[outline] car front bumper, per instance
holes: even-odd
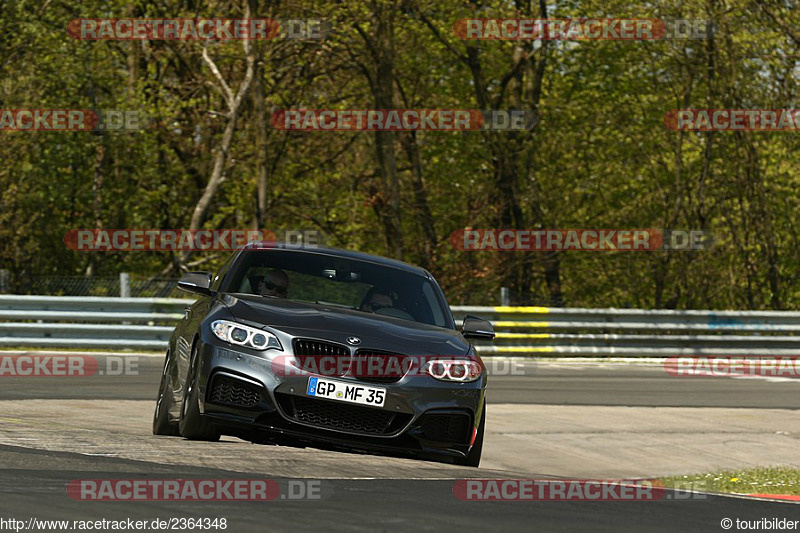
[[[320,376],[298,370],[287,375],[276,371],[275,360],[288,354],[269,351],[255,354],[213,341],[200,343],[200,411],[224,432],[252,440],[268,441],[285,438],[335,447],[376,451],[462,457],[467,454],[474,438],[484,400],[485,376],[472,383],[443,382],[426,375],[407,375],[392,383],[376,383],[343,376],[330,378],[386,389],[384,406],[380,408],[306,396],[309,377]]]

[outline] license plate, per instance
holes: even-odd
[[[315,397],[376,407],[383,407],[386,395],[386,388],[372,387],[351,383],[315,377],[311,377],[308,382],[307,395]]]

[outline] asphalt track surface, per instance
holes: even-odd
[[[148,520],[181,517],[227,518],[228,531],[328,531],[465,530],[484,529],[522,531],[719,531],[722,518],[753,520],[768,518],[800,520],[800,505],[711,495],[684,499],[672,492],[660,501],[467,502],[454,497],[453,482],[465,478],[563,478],[559,472],[524,469],[468,469],[435,463],[311,449],[252,445],[244,442],[193,443],[177,438],[158,438],[148,435],[149,407],[154,399],[162,360],[156,357],[138,357],[136,375],[77,378],[24,377],[0,379],[0,433],[18,445],[0,445],[0,519],[101,520]],[[767,410],[800,408],[800,382],[789,380],[669,377],[659,365],[576,365],[569,363],[528,363],[517,366],[517,375],[492,375],[488,397],[490,408],[516,404],[516,409],[546,405],[594,406],[664,406],[688,408],[746,408]],[[282,485],[297,479],[321,479],[323,498],[299,501],[277,499],[269,502],[75,501],[67,495],[66,485],[73,479],[170,479],[179,478],[233,479],[272,478]],[[503,441],[495,441],[495,454],[503,452]],[[101,368],[105,368],[104,356],[97,356]],[[101,441],[100,449],[88,445]]]

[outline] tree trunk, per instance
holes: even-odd
[[[375,204],[377,214],[382,221],[384,228],[387,250],[392,257],[402,260],[404,256],[404,246],[401,223],[400,190],[395,150],[395,131],[375,131],[375,146],[377,163],[382,183],[382,188],[385,192],[385,200]],[[391,109],[394,105],[394,25],[395,5],[382,6],[376,5],[374,13],[376,20],[376,33],[374,37],[376,70],[372,89],[375,103],[377,109]]]
[[[256,159],[257,202],[256,211],[256,229],[265,230],[267,225],[268,195],[268,133],[267,129],[268,119],[265,107],[266,96],[264,86],[263,73],[263,63],[256,68],[254,83],[253,102],[255,111],[256,127],[256,141],[255,145]]]
[[[437,239],[433,215],[428,201],[428,197],[425,187],[422,163],[418,145],[416,141],[416,132],[412,131],[401,137],[407,155],[411,164],[411,170],[415,207],[423,235],[423,243],[422,258],[420,263],[423,268],[430,269],[437,244]]]

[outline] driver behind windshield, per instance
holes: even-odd
[[[263,269],[255,269],[258,270],[251,275],[251,286],[255,288],[255,292],[263,296],[282,298],[286,298],[288,295],[289,279],[287,275],[283,270],[277,269],[268,270],[264,275]]]
[[[367,292],[360,307],[362,311],[370,312],[374,313],[381,309],[386,308],[393,307],[394,303],[388,292],[374,287]]]

